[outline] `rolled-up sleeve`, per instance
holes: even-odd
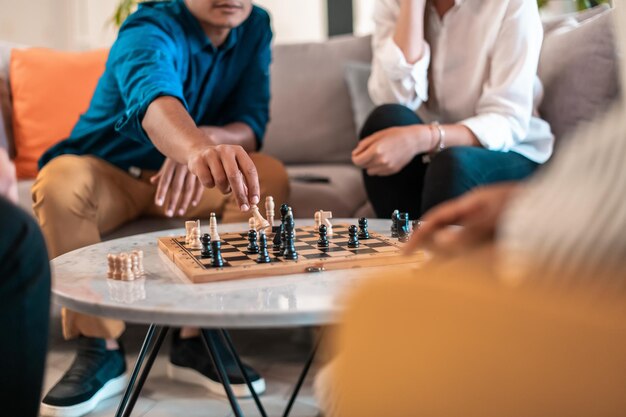
[[[118,39],[112,48],[108,65],[112,67],[125,107],[125,112],[117,122],[114,129],[125,136],[143,142],[151,142],[142,126],[143,118],[150,104],[157,98],[163,96],[170,96],[176,98],[187,108],[184,97],[181,77],[176,69],[177,50],[173,35],[164,22],[160,22],[149,16],[131,16],[121,29]]]
[[[368,86],[370,95],[375,104],[395,103],[402,104],[414,110],[428,100],[428,72],[431,57],[429,44],[425,43],[426,48],[421,59],[414,64],[409,63],[393,38],[398,17],[399,8],[396,0],[377,0],[374,14],[375,30],[372,40],[373,54],[372,73],[370,77]]]
[[[476,108],[476,115],[460,122],[471,130],[485,149],[505,152],[525,140],[528,135],[533,109],[534,86],[543,35],[543,31],[536,3],[524,0],[513,0],[509,5],[493,50],[489,77]]]

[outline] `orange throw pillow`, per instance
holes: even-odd
[[[86,52],[64,52],[47,49],[34,48],[21,50],[17,49],[12,51],[10,65],[10,76],[13,106],[13,125],[16,155],[15,160],[18,178],[23,179],[36,177],[38,170],[37,163],[42,154],[52,146],[69,136],[80,115],[87,110],[98,81],[104,70],[109,50],[98,50]]]

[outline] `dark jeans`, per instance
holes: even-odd
[[[444,150],[435,156],[430,164],[423,163],[420,154],[399,173],[386,177],[370,176],[364,171],[364,178],[368,196],[379,218],[389,218],[394,210],[410,213],[411,218],[417,219],[434,206],[461,195],[477,186],[506,181],[520,180],[532,174],[537,168],[538,164],[516,153],[491,151],[478,147],[452,147]],[[398,104],[388,104],[376,108],[366,121],[361,133],[361,140],[378,131],[397,126],[406,126],[424,123],[415,113],[406,107]]]
[[[50,268],[45,244],[37,223],[27,214],[0,196],[0,332],[2,336],[0,344],[0,400],[1,408],[0,415],[8,417],[34,417],[38,414],[47,346],[50,302]]]

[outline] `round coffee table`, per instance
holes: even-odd
[[[342,309],[342,297],[362,276],[374,274],[385,267],[333,271],[199,284],[191,284],[180,270],[157,248],[157,237],[183,235],[183,229],[177,229],[137,235],[96,244],[67,253],[53,260],[53,294],[55,302],[70,309],[87,314],[118,319],[132,323],[149,324],[150,326],[116,416],[130,416],[135,403],[166,335],[170,327],[192,326],[209,329],[202,332],[203,339],[220,375],[235,416],[241,416],[242,412],[225,377],[225,372],[215,351],[215,337],[222,337],[239,363],[239,358],[225,328],[269,328],[325,325],[334,323]],[[132,251],[143,250],[145,277],[129,283],[107,279],[107,254]],[[288,414],[317,351],[316,345],[300,376],[284,414]],[[370,230],[389,235],[390,221],[370,219]],[[219,225],[220,232],[235,232],[248,229],[248,224]],[[263,417],[265,412],[248,380],[248,385]],[[298,220],[298,226],[312,225],[313,221]],[[357,223],[353,220],[335,219],[335,223]]]

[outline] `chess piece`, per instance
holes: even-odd
[[[132,270],[132,261],[131,257],[127,254],[120,255],[122,267],[120,278],[123,281],[134,281],[135,277]]]
[[[348,247],[349,248],[357,248],[361,245],[358,239],[358,229],[356,225],[350,225],[348,229],[349,234]]]
[[[139,268],[139,263],[138,254],[134,251],[130,253],[130,257],[132,262],[132,271],[135,277],[135,278],[139,278],[141,274]]]
[[[326,225],[322,224],[323,225],[320,225],[318,229],[319,233],[319,239],[317,243],[318,248],[328,248],[329,246],[329,241],[327,235],[327,229]]]
[[[189,244],[189,248],[192,249],[201,249],[202,247],[200,240],[201,235],[200,234],[200,230],[198,227],[194,227],[191,234]]]
[[[391,221],[392,219],[391,232],[391,237],[394,238],[398,238],[399,236],[398,226],[399,216],[399,212],[400,211],[396,210],[392,213]]]
[[[259,252],[259,246],[257,243],[257,236],[258,234],[256,230],[252,229],[248,231],[248,241],[247,252],[250,254],[258,254]],[[265,233],[261,233],[262,236]]]
[[[410,235],[410,222],[408,213],[401,213],[398,218],[398,238],[400,242],[405,243],[409,241]]]
[[[267,244],[267,238],[265,234],[266,233],[261,233],[259,237],[259,245],[257,249],[257,251],[259,254],[257,258],[256,262],[260,264],[267,263],[271,263],[271,259],[268,251]]]
[[[185,245],[189,245],[191,237],[192,229],[197,226],[197,222],[195,221],[186,221],[185,224],[186,235],[185,238]]]
[[[249,230],[251,230],[255,229],[255,226],[256,222],[254,218],[255,217],[250,217],[249,220]]]
[[[292,215],[287,215],[285,221],[284,227],[285,231],[285,247],[283,255],[286,260],[294,260],[294,261],[298,259],[298,255],[295,248],[295,237],[294,233],[295,225],[294,220]]]
[[[201,258],[206,259],[207,259],[211,258],[212,254],[211,247],[211,238],[209,234],[204,234],[200,239],[202,245]]]
[[[265,203],[266,215],[267,220],[269,223],[271,228],[275,227],[274,226],[275,210],[275,205],[273,197],[269,196],[266,199]]]
[[[144,256],[144,252],[141,250],[136,250],[132,252],[137,255],[137,265],[140,275],[144,275],[145,272],[144,267],[143,260]]]
[[[111,254],[107,255],[108,268],[108,272],[107,274],[108,278],[112,279],[114,278],[115,268],[115,255]]]
[[[368,229],[368,220],[365,218],[360,218],[358,222],[359,225],[359,229],[358,238],[361,239],[365,240],[370,239],[370,235]]]
[[[217,229],[217,221],[215,212],[210,214],[209,233],[213,241],[219,241],[221,240]]]
[[[113,279],[118,280],[122,279],[121,278],[122,272],[122,268],[123,268],[121,255],[118,255],[114,256],[114,266]]]
[[[289,206],[286,204],[282,204],[280,208],[281,218],[281,239],[279,248],[279,252],[281,256],[284,254],[285,248],[285,224],[287,215],[289,211]]]
[[[254,205],[252,205],[250,210],[255,221],[255,225],[254,229],[258,232],[260,232],[266,229],[271,226],[270,225],[268,221],[265,218],[264,219],[260,213],[258,206]]]
[[[319,225],[324,224],[327,228],[327,232],[328,236],[332,236],[333,234],[333,229],[332,224],[329,219],[332,219],[332,212],[328,211],[319,210],[315,215],[316,224],[319,223]]]
[[[224,261],[221,254],[221,241],[217,240],[212,240],[211,245],[212,254],[213,254],[211,265],[213,267],[223,267],[224,265]]]
[[[315,230],[319,230],[319,228],[322,224],[320,217],[320,212],[318,211],[317,210],[314,214],[314,224]]]

